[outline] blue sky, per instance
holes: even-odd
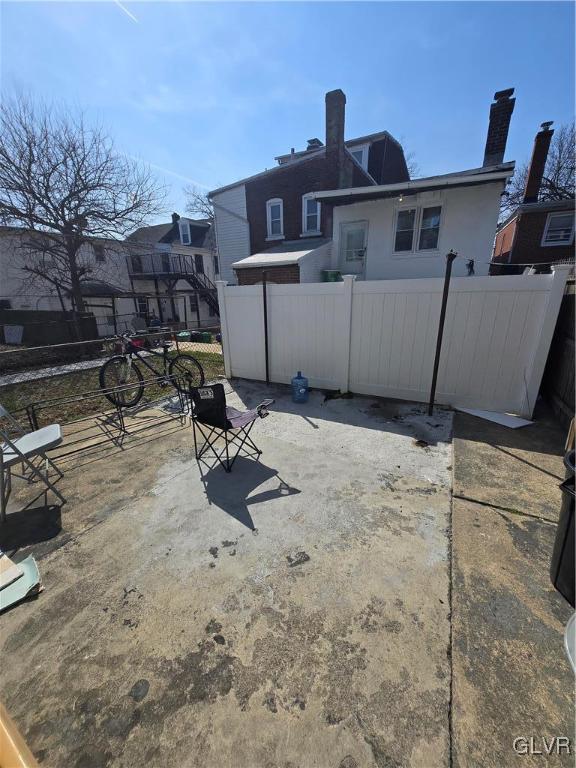
[[[324,93],[340,86],[347,95],[347,138],[386,129],[415,154],[422,176],[481,165],[490,103],[495,90],[515,86],[517,101],[509,137],[507,157],[521,162],[529,156],[534,134],[542,120],[568,122],[574,114],[574,6],[567,2],[241,3],[125,2],[137,23],[112,2],[3,2],[1,13],[1,85],[4,95],[18,89],[86,111],[88,118],[105,126],[121,150],[158,167],[158,175],[170,188],[166,209],[183,211],[185,179],[213,188],[272,166],[274,155],[304,147],[308,137],[324,137]]]

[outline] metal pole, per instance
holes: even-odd
[[[452,266],[454,260],[458,254],[451,249],[446,256],[446,267],[445,276],[441,309],[439,323],[435,357],[429,404],[428,411],[428,415],[432,417],[440,357],[447,303]]]
[[[263,302],[264,335],[265,357],[265,366],[266,384],[270,385],[269,368],[269,355],[268,332],[267,294],[267,282],[266,271],[263,269],[262,276]]]

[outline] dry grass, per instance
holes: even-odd
[[[112,408],[110,403],[99,390],[99,368],[95,368],[62,375],[26,381],[0,388],[0,403],[12,413],[20,411],[32,403],[45,403],[37,411],[40,425],[53,422],[66,423],[75,419]],[[223,356],[217,353],[194,351],[193,355],[203,366],[206,382],[224,374]],[[172,387],[159,385],[155,383],[147,385],[143,399],[144,403],[173,393]],[[72,402],[48,403],[44,401],[65,398],[75,398]],[[141,365],[144,378],[149,378],[149,372]],[[95,393],[78,400],[82,393]]]

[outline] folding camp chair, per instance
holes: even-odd
[[[0,430],[0,522],[4,522],[6,517],[6,510],[12,487],[12,475],[22,477],[30,482],[37,479],[45,486],[46,492],[51,489],[63,504],[66,500],[53,484],[64,475],[47,456],[47,451],[56,447],[61,443],[63,438],[60,426],[56,424],[50,425],[27,434],[5,408],[0,405],[0,418],[9,423],[18,436],[11,439],[6,431]],[[49,473],[50,469],[54,470],[58,477],[55,481],[50,480]],[[21,465],[23,474],[13,473],[13,467]],[[33,461],[40,457],[44,466],[44,471]]]
[[[190,389],[192,422],[194,436],[195,456],[198,461],[210,450],[226,472],[230,472],[235,461],[242,450],[248,457],[258,457],[262,453],[249,436],[256,419],[269,416],[268,407],[275,402],[272,398],[265,400],[255,408],[247,411],[241,411],[226,405],[224,386],[219,384]],[[219,453],[214,445],[218,438],[224,438],[225,446]],[[199,448],[196,430],[198,430],[204,441],[203,445]],[[233,444],[237,449],[233,457],[230,456],[230,448]],[[245,445],[252,449],[253,454],[246,451]],[[203,428],[207,428],[207,435]]]

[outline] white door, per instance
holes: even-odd
[[[359,221],[357,222],[347,222],[341,224],[340,241],[340,269],[343,274],[352,274],[360,276],[364,275],[365,269],[367,237],[367,221]]]

